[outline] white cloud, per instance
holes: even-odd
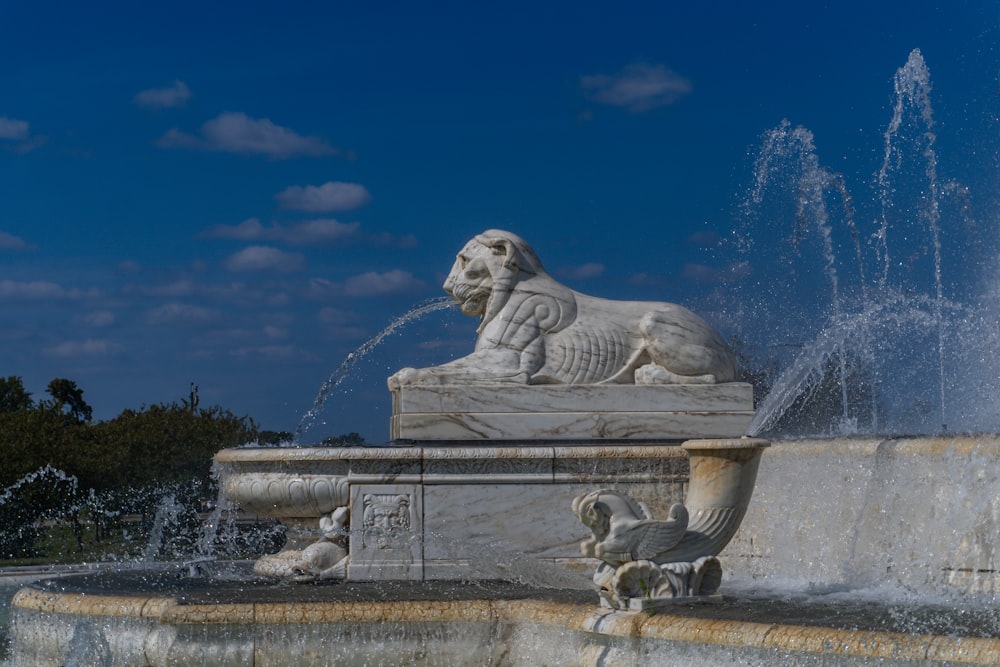
[[[15,119],[4,116],[0,116],[0,139],[16,141],[24,141],[28,139],[29,135],[29,123],[25,121]]]
[[[175,80],[169,87],[148,89],[140,92],[133,98],[133,102],[137,105],[157,109],[177,107],[183,106],[190,98],[192,94],[188,86],[182,80]]]
[[[346,223],[341,223],[334,219],[317,219],[296,224],[284,230],[283,239],[288,243],[300,245],[325,243],[342,240],[355,236],[360,226],[358,222]]]
[[[238,348],[231,350],[230,355],[242,358],[253,357],[260,357],[268,359],[288,359],[304,355],[293,345],[277,345],[247,346]]]
[[[286,328],[273,325],[265,325],[263,329],[263,333],[267,338],[278,339],[286,338],[290,331]]]
[[[401,236],[397,236],[388,232],[382,232],[369,238],[376,245],[404,248],[412,248],[417,246],[418,242],[416,236],[412,234],[408,234]]]
[[[275,159],[283,159],[298,156],[318,156],[333,155],[340,152],[320,137],[300,135],[292,130],[275,124],[269,119],[254,119],[241,112],[225,112],[203,124],[198,136],[173,128],[156,142],[162,148],[182,148],[218,151],[242,154],[263,154]]]
[[[193,281],[189,279],[182,279],[173,282],[161,285],[145,286],[138,288],[142,293],[154,296],[159,296],[176,297],[189,295],[195,292],[196,287]]]
[[[44,353],[50,356],[67,358],[80,357],[100,357],[113,355],[124,349],[122,345],[113,341],[88,339],[83,341],[66,341],[45,349]]]
[[[93,328],[103,328],[111,325],[115,322],[116,318],[114,313],[108,310],[99,310],[83,315],[79,319],[82,323]]]
[[[272,225],[266,228],[257,218],[250,218],[234,226],[216,225],[203,232],[203,236],[248,241],[276,241],[296,245],[310,245],[340,241],[356,236],[360,227],[359,222],[342,223],[334,219],[319,219],[306,221],[288,226]]]
[[[331,181],[318,186],[291,186],[274,196],[282,208],[313,212],[323,212],[355,209],[365,205],[371,201],[371,195],[365,187],[359,184]]]
[[[628,279],[628,283],[639,286],[647,286],[662,287],[668,282],[661,277],[652,275],[645,272],[641,272],[633,275]]]
[[[730,280],[744,278],[752,273],[751,266],[746,262],[738,262],[722,267],[714,267],[701,264],[690,263],[685,265],[682,270],[682,278],[693,283],[712,284],[721,284]]]
[[[18,142],[13,145],[6,145],[7,150],[19,153],[26,153],[46,143],[47,137],[38,135],[32,136],[30,132],[30,127],[28,122],[0,115],[0,141]]]
[[[137,261],[131,260],[124,260],[119,263],[117,267],[119,272],[126,273],[137,273],[141,270],[141,266]]]
[[[582,280],[597,277],[603,274],[605,270],[605,265],[598,263],[588,263],[578,266],[563,267],[558,271],[559,275],[572,279]]]
[[[660,65],[638,63],[626,67],[621,73],[614,75],[598,75],[584,76],[580,78],[581,85],[589,98],[603,104],[623,107],[633,112],[641,112],[660,106],[671,104],[691,91],[692,87],[688,80]]]
[[[344,293],[350,296],[371,296],[410,291],[422,285],[421,281],[416,280],[410,272],[396,269],[384,273],[374,272],[369,272],[349,278],[344,285]]]
[[[189,324],[200,324],[215,320],[218,316],[218,312],[205,308],[177,302],[173,302],[147,311],[146,319],[149,324],[158,325],[178,323]]]
[[[272,230],[264,227],[258,218],[250,218],[236,225],[216,225],[205,231],[202,235],[211,238],[218,238],[242,240],[259,240],[267,238],[273,238]]]
[[[26,242],[21,238],[13,235],[6,232],[0,231],[0,250],[24,250],[33,249],[35,246]]]
[[[716,246],[721,242],[721,237],[717,232],[711,231],[698,231],[691,234],[687,239],[687,241],[693,244],[705,247],[711,247]]]
[[[99,293],[94,287],[86,290],[76,288],[68,289],[49,281],[34,281],[22,282],[5,279],[0,281],[0,298],[52,299],[79,299],[96,297]]]
[[[236,272],[251,271],[266,271],[289,272],[302,270],[305,266],[305,257],[298,253],[291,253],[267,246],[252,246],[234,254],[225,260],[224,265],[226,269]]]

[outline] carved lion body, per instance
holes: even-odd
[[[470,240],[458,255],[443,288],[458,301],[464,314],[481,317],[474,353],[440,366],[418,369],[404,368],[389,379],[390,388],[426,384],[464,384],[478,382],[513,382],[525,384],[644,384],[729,382],[736,378],[735,358],[720,337],[705,321],[684,307],[672,303],[615,301],[580,294],[561,284],[546,273],[531,247],[514,233],[491,229]]]

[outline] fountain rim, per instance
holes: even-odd
[[[403,445],[341,447],[333,446],[249,447],[239,447],[220,450],[214,457],[215,463],[245,463],[281,461],[341,461],[383,459],[410,460],[433,459],[472,459],[487,456],[494,458],[514,458],[569,459],[600,456],[620,458],[665,457],[685,457],[685,451],[680,441],[630,441],[614,442],[588,441],[584,444],[572,444],[562,441],[509,441],[502,443],[483,444],[479,441],[460,441],[445,446],[419,442]]]
[[[306,616],[313,623],[336,624],[426,623],[502,623],[539,625],[560,631],[593,636],[601,635],[651,642],[690,643],[693,636],[702,645],[747,648],[803,655],[835,655],[857,659],[927,660],[966,663],[973,657],[978,665],[1000,661],[1000,638],[962,637],[947,635],[918,634],[753,621],[705,618],[671,613],[668,607],[651,614],[645,612],[609,610],[586,604],[529,599],[501,600],[333,602],[185,604],[170,594],[135,597],[46,591],[30,587],[20,589],[11,604],[17,611],[73,615],[145,619],[151,625],[150,632],[165,625],[207,627],[239,623],[251,626],[298,626]]]

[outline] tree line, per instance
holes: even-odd
[[[167,488],[191,498],[213,496],[211,474],[212,457],[218,450],[253,442],[259,431],[253,420],[217,406],[200,408],[194,384],[188,399],[127,409],[108,421],[94,421],[83,392],[72,379],[54,378],[47,386],[48,397],[35,400],[19,376],[0,377],[0,527],[0,557],[31,556],[39,525],[46,520],[67,520],[78,526],[81,511],[87,514],[99,539],[104,518],[109,522],[124,513],[148,514]]]

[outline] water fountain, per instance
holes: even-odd
[[[795,335],[799,349],[754,415],[749,386],[732,381],[732,361],[714,333],[690,312],[668,304],[611,304],[547,284],[538,259],[515,237],[491,230],[462,251],[446,287],[482,325],[475,353],[440,367],[402,370],[390,378],[393,406],[391,447],[238,449],[218,454],[232,501],[281,520],[289,528],[286,549],[248,566],[200,563],[190,579],[172,570],[68,579],[22,590],[16,600],[14,664],[287,664],[293,654],[300,664],[707,664],[997,664],[1000,660],[996,534],[1000,521],[1000,438],[943,434],[949,430],[998,432],[991,411],[975,411],[962,392],[994,388],[995,377],[974,384],[953,382],[949,343],[972,340],[980,371],[993,358],[989,336],[970,337],[952,325],[982,326],[988,319],[946,297],[942,279],[944,203],[963,202],[961,185],[939,182],[925,65],[916,51],[896,75],[897,100],[877,177],[876,266],[872,271],[844,179],[820,165],[809,131],[783,124],[767,135],[747,209],[760,204],[781,170],[794,172],[796,250],[812,243],[831,297],[822,318],[767,311],[764,294],[733,287],[749,317],[745,330]],[[900,275],[893,235],[899,224],[900,137],[905,131],[925,161],[926,197],[903,216],[922,239],[926,281]],[[786,415],[821,393],[833,378],[834,438],[764,441],[740,436],[779,433]],[[906,429],[933,433],[926,437],[864,436]],[[858,270],[836,253],[844,233]],[[802,284],[777,278],[792,294]]]
[[[699,599],[717,593],[723,573],[717,556],[734,535],[749,503],[764,441],[740,437],[752,420],[752,387],[736,381],[735,359],[716,332],[697,316],[676,304],[608,301],[573,292],[550,278],[528,244],[510,232],[488,230],[465,245],[444,287],[469,315],[480,317],[479,340],[472,354],[437,367],[403,369],[388,379],[393,398],[392,443],[384,447],[236,448],[218,453],[224,496],[248,511],[282,520],[290,530],[285,548],[254,563],[256,577],[305,583],[331,580],[349,583],[464,582],[460,587],[521,580],[550,587],[574,600],[589,588],[585,571],[597,562],[591,605],[596,611],[598,599],[610,610],[652,610],[682,599]],[[79,632],[102,637],[110,660],[124,662],[142,657],[152,664],[227,664],[271,659],[286,665],[301,644],[301,628],[292,633],[289,618],[302,622],[311,604],[319,625],[342,623],[343,604],[301,599],[303,589],[256,585],[257,602],[238,603],[222,592],[200,604],[177,599],[208,594],[196,583],[169,585],[156,576],[127,595],[41,586],[18,593],[14,629],[16,656],[33,664],[61,664]],[[279,631],[296,637],[290,644],[261,649],[260,640]],[[425,604],[396,602],[407,621],[428,612]],[[517,627],[520,613],[511,606],[504,621]],[[83,619],[113,619],[114,629]],[[490,615],[501,614],[489,598]]]

